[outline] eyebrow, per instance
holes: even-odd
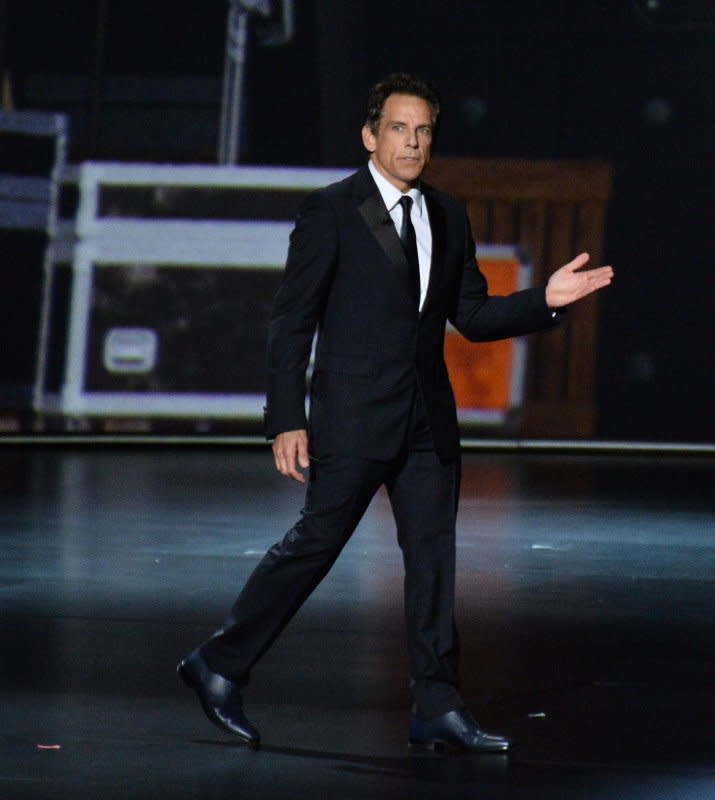
[[[386,119],[384,123],[391,125],[402,125],[406,126],[410,124],[405,121],[397,119]],[[431,129],[434,127],[431,121],[429,122],[421,123],[415,126],[419,128],[428,127]]]

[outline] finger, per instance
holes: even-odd
[[[298,442],[298,461],[299,465],[303,468],[309,468],[309,463],[308,448],[307,439],[301,438]]]
[[[609,272],[604,272],[597,274],[592,274],[589,272],[584,275],[585,279],[582,284],[580,290],[577,294],[577,300],[580,297],[584,297],[601,289],[611,284],[612,276]]]
[[[584,266],[590,259],[590,255],[585,252],[580,254],[575,258],[567,264],[565,266],[566,269],[572,272],[577,270]]]
[[[602,287],[611,283],[613,276],[613,270],[609,266],[597,269],[591,270],[586,273],[581,273],[586,275],[590,285]]]
[[[303,483],[305,483],[305,476],[300,472],[296,470],[295,470],[288,476],[290,477],[298,482]]]
[[[276,470],[280,471],[280,462],[278,449],[277,444],[274,440],[272,446],[272,450],[274,458],[274,462]]]
[[[273,447],[274,460],[276,469],[282,474],[286,474],[287,466],[284,449],[274,442]]]
[[[292,441],[287,443],[281,442],[276,447],[274,444],[274,452],[277,470],[283,475],[301,483],[305,482],[305,478],[298,469],[296,462],[296,456],[299,445]]]
[[[287,474],[290,469],[290,463],[291,459],[290,455],[291,449],[283,437],[278,437],[274,442],[272,446],[276,468],[282,474]]]
[[[295,448],[292,452],[292,459],[290,477],[299,482],[304,483],[305,479],[303,473],[297,467],[307,468],[309,464],[307,441],[306,437],[299,437],[295,443]]]
[[[299,470],[296,461],[296,452],[294,449],[289,460],[288,459],[287,469],[284,475],[304,484],[305,480],[303,474]]]
[[[613,268],[608,265],[584,271],[581,274],[589,276],[613,275]]]

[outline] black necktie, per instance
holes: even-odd
[[[411,219],[411,214],[412,198],[408,195],[403,195],[399,202],[402,208],[403,214],[400,237],[407,258],[408,266],[410,288],[415,298],[415,301],[419,307],[420,295],[420,275],[418,254],[415,231]]]

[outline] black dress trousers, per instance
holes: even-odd
[[[387,488],[397,526],[398,543],[402,550],[405,570],[404,595],[413,708],[426,719],[463,706],[458,691],[458,641],[454,618],[455,552],[455,524],[459,485],[459,461],[441,463],[434,450],[420,392],[416,387],[406,441],[397,459],[389,462],[331,454],[312,455],[304,509],[298,522],[263,557],[243,588],[221,630],[201,646],[201,652],[212,670],[245,686],[251,669],[329,570],[362,517],[376,491],[384,484]]]

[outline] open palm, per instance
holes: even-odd
[[[588,270],[578,271],[589,261],[590,257],[588,253],[583,253],[557,270],[551,275],[546,288],[546,303],[551,308],[560,308],[573,303],[610,284],[612,280],[614,272],[611,266],[605,266]]]

